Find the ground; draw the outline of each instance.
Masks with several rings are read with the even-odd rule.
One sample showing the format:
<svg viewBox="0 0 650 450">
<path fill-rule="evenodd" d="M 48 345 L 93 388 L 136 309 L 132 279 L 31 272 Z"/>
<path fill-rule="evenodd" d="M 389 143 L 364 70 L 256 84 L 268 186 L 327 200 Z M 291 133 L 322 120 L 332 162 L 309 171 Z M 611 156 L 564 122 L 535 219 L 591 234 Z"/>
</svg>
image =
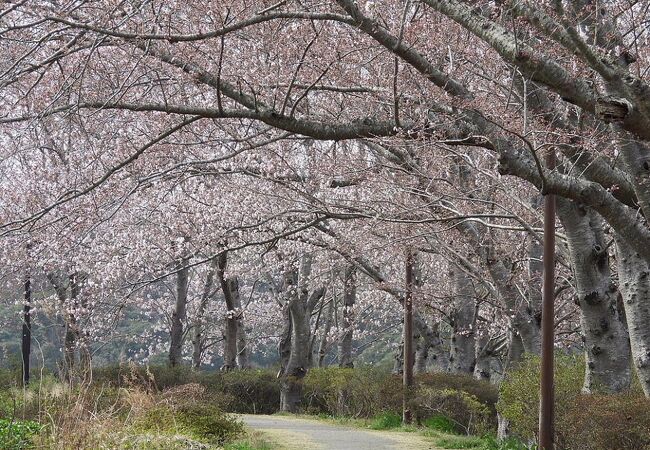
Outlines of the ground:
<svg viewBox="0 0 650 450">
<path fill-rule="evenodd" d="M 418 450 L 436 450 L 432 442 L 425 437 L 414 433 L 366 430 L 339 425 L 326 423 L 316 420 L 286 416 L 250 415 L 241 415 L 242 419 L 248 427 L 260 431 L 274 443 L 274 448 L 281 450 L 393 450 L 401 449 Z"/>
</svg>

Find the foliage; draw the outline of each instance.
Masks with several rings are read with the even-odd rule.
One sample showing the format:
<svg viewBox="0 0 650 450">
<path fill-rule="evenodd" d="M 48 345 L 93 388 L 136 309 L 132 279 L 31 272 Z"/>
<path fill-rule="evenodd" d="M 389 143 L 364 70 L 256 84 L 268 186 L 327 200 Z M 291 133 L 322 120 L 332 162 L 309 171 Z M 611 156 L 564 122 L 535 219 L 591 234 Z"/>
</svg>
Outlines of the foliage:
<svg viewBox="0 0 650 450">
<path fill-rule="evenodd" d="M 36 422 L 32 421 L 14 420 L 0 419 L 0 448 L 7 450 L 18 450 L 30 448 L 32 447 L 31 437 L 40 431 L 42 426 Z"/>
<path fill-rule="evenodd" d="M 481 402 L 473 395 L 466 392 L 453 389 L 437 389 L 429 387 L 419 388 L 417 395 L 417 410 L 420 417 L 440 416 L 445 417 L 453 427 L 453 432 L 468 434 L 482 434 L 491 430 L 494 418 L 489 407 Z"/>
<path fill-rule="evenodd" d="M 243 433 L 243 423 L 231 416 L 225 414 L 213 405 L 199 404 L 193 405 L 184 405 L 176 412 L 176 416 L 180 429 L 202 441 L 214 444 L 221 445 L 239 436 Z"/>
<path fill-rule="evenodd" d="M 396 412 L 401 411 L 401 382 L 399 378 L 389 373 L 369 368 L 321 368 L 310 370 L 304 380 L 304 403 L 309 410 L 316 412 L 322 412 L 333 415 L 346 415 L 358 417 L 372 417 L 379 412 L 388 411 Z"/>
<path fill-rule="evenodd" d="M 513 433 L 525 439 L 535 440 L 537 434 L 539 403 L 540 357 L 528 355 L 517 367 L 509 371 L 501 387 L 501 394 L 497 407 L 500 414 L 510 421 L 510 428 Z M 556 423 L 563 423 L 567 412 L 580 394 L 584 378 L 584 362 L 578 359 L 561 355 L 557 355 L 555 359 L 555 411 Z"/>
<path fill-rule="evenodd" d="M 446 416 L 442 415 L 435 415 L 426 419 L 422 423 L 425 427 L 430 429 L 440 431 L 446 433 L 457 433 L 457 427 L 455 423 L 450 419 Z"/>
<path fill-rule="evenodd" d="M 386 412 L 376 416 L 371 423 L 369 427 L 375 430 L 384 430 L 396 428 L 400 427 L 402 424 L 402 417 L 394 413 L 390 412 Z"/>
<path fill-rule="evenodd" d="M 631 450 L 648 448 L 650 444 L 650 402 L 641 393 L 634 390 L 620 394 L 582 394 L 581 389 L 583 380 L 584 364 L 580 359 L 558 356 L 556 360 L 555 372 L 556 404 L 556 434 L 559 447 L 574 450 L 619 449 Z M 510 422 L 511 431 L 526 440 L 534 440 L 537 432 L 537 424 L 539 373 L 539 358 L 527 357 L 516 369 L 509 372 L 501 388 L 501 398 L 498 404 L 498 409 Z"/>
<path fill-rule="evenodd" d="M 572 450 L 593 450 L 598 449 L 621 450 L 638 450 L 650 448 L 650 401 L 637 392 L 613 395 L 598 394 L 578 396 L 572 406 L 566 413 L 563 421 L 558 424 L 558 430 L 564 445 Z"/>
</svg>

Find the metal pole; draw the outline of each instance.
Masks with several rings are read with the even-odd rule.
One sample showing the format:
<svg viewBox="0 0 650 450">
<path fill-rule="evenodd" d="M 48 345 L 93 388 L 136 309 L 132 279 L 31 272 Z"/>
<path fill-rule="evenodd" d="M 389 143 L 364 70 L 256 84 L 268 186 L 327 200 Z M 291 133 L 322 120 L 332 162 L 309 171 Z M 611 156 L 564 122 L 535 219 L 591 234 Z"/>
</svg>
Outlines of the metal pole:
<svg viewBox="0 0 650 450">
<path fill-rule="evenodd" d="M 404 353 L 403 382 L 403 423 L 408 424 L 412 422 L 411 399 L 414 382 L 413 375 L 414 356 L 413 351 L 413 299 L 414 273 L 414 259 L 413 250 L 410 246 L 407 250 L 406 261 L 406 294 L 404 300 L 404 334 L 403 339 L 404 343 L 403 348 Z"/>
<path fill-rule="evenodd" d="M 539 450 L 553 450 L 554 446 L 554 383 L 553 379 L 554 339 L 554 294 L 555 262 L 555 211 L 556 207 L 555 196 L 545 193 L 544 200 L 544 235 L 543 258 L 544 270 L 543 281 L 542 318 L 542 343 L 540 397 L 539 424 Z M 546 164 L 549 171 L 554 170 L 556 163 L 555 151 L 551 150 L 546 157 Z"/>
<path fill-rule="evenodd" d="M 24 299 L 23 318 L 21 351 L 22 349 L 22 360 L 23 378 L 22 376 L 23 386 L 28 386 L 30 379 L 30 365 L 31 343 L 31 315 L 30 311 L 31 307 L 31 279 L 29 275 L 27 275 L 24 284 Z"/>
</svg>

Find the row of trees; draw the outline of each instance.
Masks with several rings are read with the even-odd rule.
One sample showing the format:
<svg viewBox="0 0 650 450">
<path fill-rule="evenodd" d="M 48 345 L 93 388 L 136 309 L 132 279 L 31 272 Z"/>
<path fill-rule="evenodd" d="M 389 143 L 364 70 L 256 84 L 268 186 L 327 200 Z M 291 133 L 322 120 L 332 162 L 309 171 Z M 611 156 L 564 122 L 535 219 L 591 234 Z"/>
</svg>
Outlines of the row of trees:
<svg viewBox="0 0 650 450">
<path fill-rule="evenodd" d="M 6 2 L 0 14 L 0 87 L 2 94 L 0 207 L 3 280 L 14 298 L 28 279 L 47 287 L 37 306 L 65 323 L 64 354 L 69 368 L 78 349 L 85 365 L 127 310 L 161 318 L 161 326 L 140 336 L 154 345 L 168 344 L 171 366 L 190 356 L 196 367 L 216 350 L 223 355 L 225 369 L 249 366 L 248 355 L 262 342 L 277 342 L 284 384 L 282 408 L 295 410 L 302 376 L 336 345 L 341 366 L 351 366 L 355 354 L 396 328 L 403 299 L 405 253 L 417 252 L 415 300 L 416 369 L 469 373 L 498 382 L 505 371 L 526 353 L 540 353 L 541 253 L 540 198 L 547 193 L 558 196 L 556 320 L 557 345 L 586 353 L 585 390 L 621 391 L 629 387 L 634 366 L 646 395 L 650 395 L 650 228 L 650 176 L 647 2 L 470 2 L 438 0 L 228 2 L 156 1 L 57 2 L 43 0 Z M 557 168 L 545 168 L 542 156 L 551 149 L 560 155 Z M 397 350 L 396 371 L 404 363 Z"/>
</svg>

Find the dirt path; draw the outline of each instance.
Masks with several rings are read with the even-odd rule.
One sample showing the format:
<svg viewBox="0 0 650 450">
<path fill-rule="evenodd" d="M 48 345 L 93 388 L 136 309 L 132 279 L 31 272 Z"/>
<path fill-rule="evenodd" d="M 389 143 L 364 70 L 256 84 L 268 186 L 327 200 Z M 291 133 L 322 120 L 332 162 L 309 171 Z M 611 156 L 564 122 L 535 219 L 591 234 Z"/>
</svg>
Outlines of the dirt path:
<svg viewBox="0 0 650 450">
<path fill-rule="evenodd" d="M 414 433 L 366 430 L 325 423 L 320 421 L 286 416 L 242 415 L 242 419 L 248 427 L 260 431 L 276 444 L 278 450 L 395 450 L 399 449 L 418 450 L 436 450 L 432 443 L 425 438 Z"/>
</svg>

